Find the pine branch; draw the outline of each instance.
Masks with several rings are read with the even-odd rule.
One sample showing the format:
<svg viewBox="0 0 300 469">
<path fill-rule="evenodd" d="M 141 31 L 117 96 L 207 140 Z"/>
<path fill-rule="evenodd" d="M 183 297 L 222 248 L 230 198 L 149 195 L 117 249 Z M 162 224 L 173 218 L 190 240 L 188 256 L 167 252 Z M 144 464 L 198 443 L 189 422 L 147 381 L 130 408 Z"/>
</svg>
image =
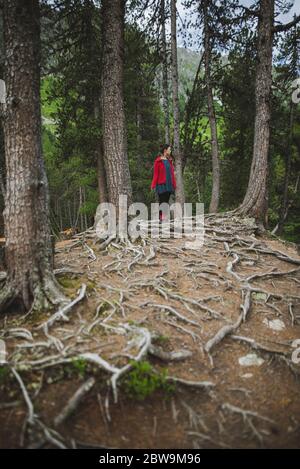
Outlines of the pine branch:
<svg viewBox="0 0 300 469">
<path fill-rule="evenodd" d="M 253 10 L 244 6 L 240 5 L 240 7 L 244 12 L 246 14 L 249 16 L 253 16 L 258 17 L 260 16 L 260 14 L 259 10 Z"/>
<path fill-rule="evenodd" d="M 275 33 L 280 32 L 288 31 L 289 30 L 294 26 L 298 24 L 300 20 L 300 15 L 296 16 L 295 16 L 294 20 L 286 24 L 279 24 L 276 26 L 274 26 L 273 30 Z"/>
</svg>

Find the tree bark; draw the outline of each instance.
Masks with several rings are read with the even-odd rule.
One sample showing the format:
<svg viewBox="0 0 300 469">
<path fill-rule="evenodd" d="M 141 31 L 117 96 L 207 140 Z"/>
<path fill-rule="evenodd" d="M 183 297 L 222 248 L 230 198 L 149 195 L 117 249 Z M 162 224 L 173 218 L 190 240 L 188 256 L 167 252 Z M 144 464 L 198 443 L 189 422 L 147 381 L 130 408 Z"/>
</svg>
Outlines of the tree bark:
<svg viewBox="0 0 300 469">
<path fill-rule="evenodd" d="M 182 165 L 182 154 L 180 144 L 180 121 L 179 108 L 178 85 L 178 76 L 177 53 L 177 36 L 176 13 L 177 13 L 176 6 L 176 0 L 171 0 L 171 48 L 172 70 L 172 79 L 173 101 L 173 114 L 174 128 L 173 130 L 174 140 L 173 144 L 174 150 L 173 154 L 175 159 L 175 167 L 177 187 L 176 190 L 176 201 L 182 205 L 183 205 L 185 200 Z"/>
<path fill-rule="evenodd" d="M 270 106 L 271 96 L 272 74 L 272 56 L 273 36 L 274 14 L 274 0 L 260 0 L 260 7 L 258 23 L 257 56 L 255 95 L 256 108 L 254 138 L 253 154 L 249 180 L 246 194 L 242 203 L 235 211 L 240 214 L 255 217 L 256 220 L 264 225 L 267 225 L 267 215 L 268 201 L 267 186 L 268 160 L 270 133 L 270 116 L 271 110 Z"/>
<path fill-rule="evenodd" d="M 291 167 L 293 146 L 294 134 L 294 125 L 296 104 L 291 100 L 290 103 L 289 130 L 287 142 L 285 166 L 284 189 L 278 224 L 272 233 L 276 232 L 278 235 L 282 235 L 285 222 L 288 216 L 289 209 L 293 202 L 289 198 L 289 186 L 291 174 Z M 299 49 L 298 42 L 299 44 L 297 25 L 294 26 L 292 49 L 292 59 L 291 63 L 293 80 L 297 79 L 298 70 L 299 64 Z M 296 22 L 296 15 L 294 19 Z"/>
<path fill-rule="evenodd" d="M 125 0 L 103 0 L 102 5 L 103 51 L 102 78 L 102 93 L 101 97 L 102 105 L 103 141 L 104 159 L 107 181 L 109 201 L 115 205 L 118 211 L 119 199 L 119 195 L 127 195 L 129 204 L 132 199 L 132 192 L 127 151 L 127 141 L 124 106 L 123 89 L 123 67 L 124 45 L 124 32 Z"/>
<path fill-rule="evenodd" d="M 5 78 L 7 94 L 4 112 L 4 131 L 7 180 L 6 186 L 4 218 L 5 224 L 5 257 L 7 268 L 7 281 L 0 293 L 0 311 L 4 311 L 12 303 L 16 301 L 22 310 L 39 310 L 66 301 L 52 272 L 52 254 L 49 217 L 49 204 L 48 185 L 42 153 L 41 136 L 40 83 L 40 35 L 39 4 L 38 0 L 7 0 L 4 4 L 3 14 L 4 22 L 4 35 L 6 55 Z"/>
</svg>

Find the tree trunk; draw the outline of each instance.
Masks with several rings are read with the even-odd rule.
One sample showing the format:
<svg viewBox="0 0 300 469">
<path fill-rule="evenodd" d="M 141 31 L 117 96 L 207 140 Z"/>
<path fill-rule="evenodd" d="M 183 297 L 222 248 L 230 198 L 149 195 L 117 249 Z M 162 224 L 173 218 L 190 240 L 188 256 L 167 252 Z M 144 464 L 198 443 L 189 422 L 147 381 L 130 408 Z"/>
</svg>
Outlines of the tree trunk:
<svg viewBox="0 0 300 469">
<path fill-rule="evenodd" d="M 182 162 L 182 155 L 180 145 L 180 122 L 179 109 L 178 86 L 178 76 L 177 53 L 177 36 L 176 13 L 176 0 L 171 0 L 171 45 L 172 67 L 172 78 L 173 100 L 174 140 L 173 144 L 174 150 L 175 166 L 177 187 L 176 190 L 176 201 L 182 205 L 183 205 L 185 200 L 183 179 Z"/>
<path fill-rule="evenodd" d="M 102 4 L 103 52 L 102 77 L 102 93 L 101 97 L 102 105 L 103 141 L 104 159 L 108 190 L 109 202 L 113 203 L 118 211 L 119 195 L 127 195 L 128 199 L 128 203 L 131 203 L 132 196 L 132 192 L 127 151 L 127 144 L 123 92 L 123 67 L 124 45 L 124 28 L 125 0 L 103 0 Z"/>
<path fill-rule="evenodd" d="M 40 37 L 39 4 L 38 0 L 7 0 L 4 4 L 4 35 L 6 55 L 5 76 L 7 95 L 4 113 L 4 131 L 7 178 L 4 215 L 5 225 L 5 257 L 7 268 L 7 281 L 0 293 L 0 311 L 4 311 L 14 301 L 23 309 L 39 310 L 67 300 L 62 293 L 52 271 L 52 254 L 49 219 L 49 205 L 48 184 L 42 155 L 41 134 L 40 89 Z"/>
<path fill-rule="evenodd" d="M 288 216 L 289 209 L 293 201 L 289 201 L 289 187 L 291 172 L 292 150 L 294 135 L 294 130 L 295 110 L 296 106 L 292 99 L 290 103 L 289 136 L 288 134 L 287 144 L 285 164 L 285 169 L 284 186 L 283 195 L 279 218 L 278 224 L 272 232 L 273 233 L 277 233 L 278 235 L 282 235 L 285 222 Z M 297 24 L 295 25 L 293 34 L 292 55 L 292 64 L 291 62 L 292 70 L 292 77 L 295 81 L 297 78 L 299 63 L 299 49 L 298 42 L 299 44 Z M 294 20 L 296 17 L 294 15 Z"/>
<path fill-rule="evenodd" d="M 165 24 L 166 20 L 165 5 L 165 0 L 161 0 L 161 28 L 162 26 L 161 34 L 161 38 L 163 61 L 163 78 L 162 82 L 163 94 L 163 105 L 164 117 L 165 139 L 165 143 L 170 143 L 170 127 L 169 104 L 169 98 L 168 75 L 168 60 L 166 38 L 166 29 Z"/>
<path fill-rule="evenodd" d="M 244 215 L 253 216 L 259 222 L 266 226 L 267 222 L 267 211 L 268 205 L 267 184 L 268 160 L 270 133 L 270 108 L 272 77 L 272 57 L 274 14 L 274 0 L 260 0 L 260 7 L 258 25 L 257 60 L 255 92 L 256 113 L 255 118 L 254 143 L 252 161 L 248 186 L 245 197 L 241 205 L 234 212 Z"/>
<path fill-rule="evenodd" d="M 217 128 L 213 97 L 211 78 L 211 37 L 208 14 L 208 0 L 204 0 L 203 5 L 204 31 L 204 52 L 205 74 L 205 80 L 207 97 L 208 113 L 211 135 L 212 172 L 212 191 L 209 209 L 209 213 L 217 212 L 219 204 L 220 184 L 220 171 L 219 154 L 218 143 Z"/>
</svg>

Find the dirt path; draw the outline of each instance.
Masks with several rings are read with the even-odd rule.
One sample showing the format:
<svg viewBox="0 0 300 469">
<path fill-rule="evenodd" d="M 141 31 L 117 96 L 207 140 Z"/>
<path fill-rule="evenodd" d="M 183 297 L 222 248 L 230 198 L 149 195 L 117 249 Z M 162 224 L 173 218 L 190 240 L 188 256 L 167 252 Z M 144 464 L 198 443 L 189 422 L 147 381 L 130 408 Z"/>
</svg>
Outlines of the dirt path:
<svg viewBox="0 0 300 469">
<path fill-rule="evenodd" d="M 199 250 L 185 249 L 186 239 L 148 240 L 125 245 L 112 243 L 103 251 L 88 237 L 58 244 L 55 262 L 57 277 L 71 297 L 76 298 L 81 285 L 87 285 L 85 298 L 64 315 L 54 322 L 50 321 L 47 329 L 39 327 L 54 316 L 46 312 L 39 316 L 20 317 L 16 312 L 1 318 L 0 337 L 5 343 L 15 374 L 0 367 L 0 447 L 39 446 L 89 446 L 129 448 L 299 447 L 300 431 L 299 365 L 292 360 L 293 342 L 300 337 L 300 257 L 294 247 L 280 241 L 254 235 L 255 229 L 251 224 L 220 218 L 206 219 L 205 245 Z M 89 378 L 88 390 L 83 390 L 73 412 L 62 417 L 63 423 L 54 423 L 74 394 Z M 35 416 L 24 426 L 31 402 Z M 111 385 L 111 377 L 118 377 L 115 389 Z M 150 394 L 142 400 L 142 394 Z"/>
</svg>

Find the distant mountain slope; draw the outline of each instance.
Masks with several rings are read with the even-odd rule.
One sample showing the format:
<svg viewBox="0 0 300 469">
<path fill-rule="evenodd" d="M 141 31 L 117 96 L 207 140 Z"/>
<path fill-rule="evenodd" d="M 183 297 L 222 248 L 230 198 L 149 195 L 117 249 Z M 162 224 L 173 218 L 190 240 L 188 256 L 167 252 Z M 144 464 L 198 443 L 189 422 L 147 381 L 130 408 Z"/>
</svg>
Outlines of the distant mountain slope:
<svg viewBox="0 0 300 469">
<path fill-rule="evenodd" d="M 179 93 L 186 98 L 186 90 L 192 88 L 193 83 L 197 70 L 201 56 L 201 52 L 196 52 L 182 47 L 178 47 L 178 61 L 179 83 Z"/>
</svg>

